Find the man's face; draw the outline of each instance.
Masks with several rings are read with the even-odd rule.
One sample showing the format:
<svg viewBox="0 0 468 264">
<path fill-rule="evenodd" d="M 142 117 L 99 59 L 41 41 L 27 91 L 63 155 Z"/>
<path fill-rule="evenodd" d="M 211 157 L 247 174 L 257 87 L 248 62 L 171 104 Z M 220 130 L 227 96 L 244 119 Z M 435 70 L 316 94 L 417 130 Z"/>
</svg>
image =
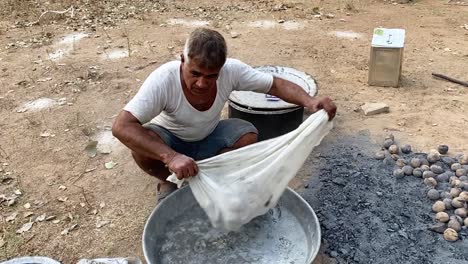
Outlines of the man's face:
<svg viewBox="0 0 468 264">
<path fill-rule="evenodd" d="M 214 90 L 212 89 L 216 89 L 216 82 L 218 78 L 221 69 L 208 69 L 196 64 L 196 63 L 191 60 L 187 63 L 182 58 L 182 72 L 183 80 L 188 90 L 194 95 L 204 95 L 208 94 Z"/>
</svg>

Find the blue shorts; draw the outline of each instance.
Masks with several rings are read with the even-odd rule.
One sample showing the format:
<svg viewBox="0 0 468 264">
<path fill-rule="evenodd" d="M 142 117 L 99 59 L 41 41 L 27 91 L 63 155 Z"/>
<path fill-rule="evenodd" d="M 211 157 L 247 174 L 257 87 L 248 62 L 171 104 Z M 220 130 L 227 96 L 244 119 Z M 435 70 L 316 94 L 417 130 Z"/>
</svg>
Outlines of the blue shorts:
<svg viewBox="0 0 468 264">
<path fill-rule="evenodd" d="M 195 160 L 200 160 L 212 157 L 218 154 L 222 149 L 231 147 L 244 135 L 248 133 L 253 133 L 258 134 L 258 130 L 249 122 L 241 119 L 233 118 L 221 120 L 212 133 L 205 138 L 199 141 L 191 142 L 184 141 L 173 134 L 168 130 L 161 126 L 150 123 L 144 125 L 145 128 L 149 129 L 159 135 L 166 144 L 177 152 L 193 158 Z"/>
</svg>

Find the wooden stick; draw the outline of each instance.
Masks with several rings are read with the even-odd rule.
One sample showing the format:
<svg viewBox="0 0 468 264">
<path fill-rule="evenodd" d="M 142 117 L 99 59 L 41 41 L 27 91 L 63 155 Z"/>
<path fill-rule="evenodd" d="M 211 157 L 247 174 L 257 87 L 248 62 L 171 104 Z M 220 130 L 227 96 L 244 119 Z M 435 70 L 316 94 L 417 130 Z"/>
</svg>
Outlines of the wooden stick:
<svg viewBox="0 0 468 264">
<path fill-rule="evenodd" d="M 468 82 L 463 81 L 452 78 L 442 74 L 436 73 L 432 73 L 432 75 L 446 80 L 451 82 L 459 84 L 463 86 L 468 87 Z"/>
</svg>

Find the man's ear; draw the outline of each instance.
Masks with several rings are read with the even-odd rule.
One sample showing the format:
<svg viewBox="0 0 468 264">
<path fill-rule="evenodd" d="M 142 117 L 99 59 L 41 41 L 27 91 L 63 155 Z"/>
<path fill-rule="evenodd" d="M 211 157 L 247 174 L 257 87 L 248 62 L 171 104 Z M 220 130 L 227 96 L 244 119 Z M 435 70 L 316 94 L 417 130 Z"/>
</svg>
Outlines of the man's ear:
<svg viewBox="0 0 468 264">
<path fill-rule="evenodd" d="M 185 59 L 183 53 L 180 55 L 181 61 L 183 64 L 185 61 Z"/>
</svg>

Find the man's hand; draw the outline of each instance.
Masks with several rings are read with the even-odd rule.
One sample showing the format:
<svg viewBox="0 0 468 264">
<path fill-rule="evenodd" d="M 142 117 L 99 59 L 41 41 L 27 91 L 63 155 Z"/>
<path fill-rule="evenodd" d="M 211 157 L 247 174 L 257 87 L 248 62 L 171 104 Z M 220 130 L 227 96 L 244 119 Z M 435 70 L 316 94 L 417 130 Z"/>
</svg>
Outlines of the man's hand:
<svg viewBox="0 0 468 264">
<path fill-rule="evenodd" d="M 173 157 L 166 164 L 170 172 L 175 173 L 178 179 L 188 178 L 194 176 L 198 174 L 198 167 L 194 160 L 193 159 L 189 157 L 179 153 L 175 153 Z"/>
<path fill-rule="evenodd" d="M 317 97 L 312 100 L 306 105 L 305 106 L 308 110 L 312 112 L 316 112 L 319 110 L 324 109 L 328 114 L 330 122 L 335 116 L 337 108 L 335 104 L 333 102 L 329 97 Z"/>
</svg>

